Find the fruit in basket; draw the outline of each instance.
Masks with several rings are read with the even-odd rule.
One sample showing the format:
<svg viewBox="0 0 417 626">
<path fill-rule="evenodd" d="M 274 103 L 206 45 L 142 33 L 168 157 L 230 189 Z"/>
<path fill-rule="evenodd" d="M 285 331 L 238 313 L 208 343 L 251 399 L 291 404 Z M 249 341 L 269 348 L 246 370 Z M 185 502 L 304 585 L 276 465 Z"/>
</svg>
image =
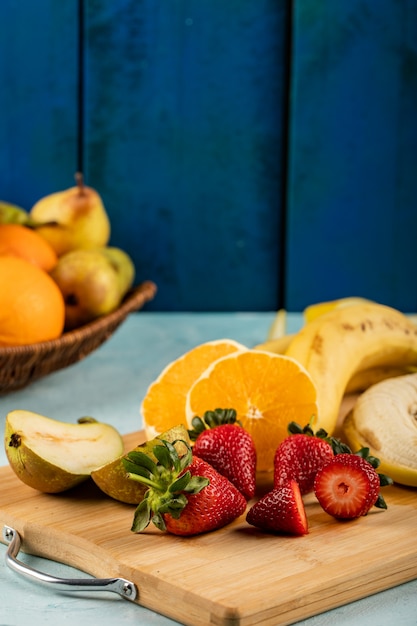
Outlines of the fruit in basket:
<svg viewBox="0 0 417 626">
<path fill-rule="evenodd" d="M 30 344 L 58 338 L 62 333 L 64 327 L 65 313 L 64 299 L 60 290 L 48 273 L 23 259 L 11 256 L 0 256 L 0 346 L 13 346 Z"/>
<path fill-rule="evenodd" d="M 373 506 L 384 509 L 388 508 L 380 492 L 380 486 L 392 484 L 392 480 L 386 476 L 377 473 L 376 469 L 379 465 L 379 459 L 369 456 L 369 448 L 364 448 L 355 453 L 342 453 L 336 455 L 317 472 L 314 483 L 314 492 L 322 508 L 330 515 L 338 519 L 354 519 L 367 515 Z"/>
<path fill-rule="evenodd" d="M 152 522 L 158 529 L 180 536 L 191 536 L 219 529 L 228 524 L 244 513 L 246 506 L 246 499 L 227 478 L 219 473 L 208 463 L 193 454 L 189 445 L 186 454 L 180 456 L 172 444 L 163 442 L 153 448 L 153 453 L 158 459 L 156 463 L 147 455 L 135 452 L 129 453 L 125 463 L 129 478 L 145 484 L 148 488 L 143 499 L 136 508 L 131 528 L 132 532 L 141 532 Z"/>
<path fill-rule="evenodd" d="M 220 358 L 209 366 L 190 387 L 187 395 L 186 406 L 187 424 L 191 427 L 193 417 L 218 407 L 233 407 L 236 411 L 238 420 L 251 435 L 254 441 L 257 453 L 257 471 L 273 471 L 274 454 L 278 445 L 287 435 L 287 424 L 292 421 L 308 423 L 312 418 L 316 419 L 318 411 L 316 389 L 311 376 L 297 361 L 289 357 L 256 350 L 245 350 Z"/>
<path fill-rule="evenodd" d="M 359 396 L 353 408 L 344 419 L 343 430 L 346 438 L 352 448 L 368 447 L 372 455 L 377 455 L 381 462 L 380 469 L 388 474 L 397 483 L 417 488 L 417 424 L 416 420 L 417 410 L 417 375 L 416 373 L 386 380 L 371 387 Z"/>
<path fill-rule="evenodd" d="M 52 246 L 40 235 L 34 230 L 20 224 L 8 223 L 10 224 L 0 224 L 0 256 L 15 256 L 26 260 L 47 272 L 51 271 L 57 262 L 58 258 Z"/>
<path fill-rule="evenodd" d="M 127 456 L 123 454 L 117 458 L 92 471 L 91 476 L 93 480 L 102 491 L 114 499 L 126 503 L 133 504 L 137 504 L 142 500 L 146 490 L 146 486 L 136 481 L 128 479 L 123 459 Z M 155 438 L 137 446 L 132 452 L 142 452 L 150 457 L 155 462 L 156 458 L 152 453 L 154 446 L 160 444 L 163 439 L 174 445 L 180 454 L 186 453 L 186 447 L 182 442 L 190 443 L 187 430 L 184 425 L 178 425 Z"/>
<path fill-rule="evenodd" d="M 246 521 L 250 524 L 262 530 L 293 535 L 306 535 L 308 532 L 308 522 L 303 500 L 300 491 L 298 483 L 295 480 L 291 479 L 268 492 L 249 509 L 246 516 Z"/>
<path fill-rule="evenodd" d="M 318 317 L 307 324 L 295 335 L 285 353 L 301 364 L 309 373 L 316 386 L 319 411 L 315 428 L 321 427 L 330 434 L 334 433 L 342 399 L 351 378 L 359 372 L 382 366 L 402 366 L 417 365 L 417 326 L 401 312 L 388 306 L 370 302 L 335 309 Z"/>
<path fill-rule="evenodd" d="M 22 482 L 37 490 L 48 493 L 56 493 L 65 491 L 88 479 L 94 469 L 118 457 L 123 451 L 123 441 L 117 430 L 110 425 L 99 422 L 91 418 L 80 418 L 77 423 L 65 423 L 27 410 L 15 410 L 8 413 L 6 417 L 4 440 L 5 450 L 10 466 Z"/>
<path fill-rule="evenodd" d="M 221 357 L 239 350 L 246 350 L 246 347 L 231 339 L 220 339 L 201 343 L 180 356 L 165 367 L 154 382 L 150 384 L 141 405 L 141 412 L 146 433 L 148 440 L 173 427 L 178 423 L 185 420 L 185 406 L 187 393 L 195 379 L 214 361 Z"/>
<path fill-rule="evenodd" d="M 71 330 L 77 328 L 103 315 L 110 313 L 118 307 L 133 281 L 134 275 L 134 267 L 129 255 L 120 249 L 108 248 L 75 249 L 60 256 L 56 265 L 50 274 L 62 293 L 65 301 L 65 330 Z"/>
<path fill-rule="evenodd" d="M 27 211 L 21 207 L 12 203 L 6 202 L 0 200 L 0 224 L 20 224 L 30 226 L 34 225 L 34 221 L 30 217 Z"/>
<path fill-rule="evenodd" d="M 130 256 L 123 250 L 117 247 L 111 246 L 105 246 L 100 248 L 101 253 L 107 258 L 116 271 L 119 283 L 119 288 L 122 299 L 123 297 L 133 284 L 135 276 L 135 266 Z"/>
<path fill-rule="evenodd" d="M 256 451 L 254 442 L 250 433 L 239 424 L 236 419 L 236 411 L 232 409 L 217 409 L 213 411 L 207 411 L 202 418 L 195 416 L 192 421 L 192 428 L 189 432 L 191 441 L 194 441 L 193 454 L 208 462 L 221 474 L 227 477 L 248 500 L 255 495 L 256 481 Z"/>
<path fill-rule="evenodd" d="M 110 236 L 110 222 L 101 197 L 95 189 L 84 185 L 82 174 L 76 173 L 76 179 L 77 185 L 68 189 L 50 194 L 37 201 L 30 211 L 30 217 L 40 225 L 36 227 L 38 233 L 48 241 L 59 256 L 73 249 L 107 246 Z"/>
</svg>

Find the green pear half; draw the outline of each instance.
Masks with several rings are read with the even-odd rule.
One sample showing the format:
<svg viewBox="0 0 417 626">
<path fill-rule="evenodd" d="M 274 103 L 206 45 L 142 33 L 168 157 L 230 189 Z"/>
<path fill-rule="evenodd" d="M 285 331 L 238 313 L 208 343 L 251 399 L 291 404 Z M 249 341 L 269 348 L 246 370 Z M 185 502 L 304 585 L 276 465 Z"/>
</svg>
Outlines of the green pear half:
<svg viewBox="0 0 417 626">
<path fill-rule="evenodd" d="M 21 481 L 29 486 L 42 492 L 55 493 L 65 491 L 88 479 L 94 469 L 119 457 L 123 450 L 123 439 L 115 428 L 110 425 L 96 421 L 92 418 L 80 418 L 77 423 L 65 423 L 25 410 L 15 410 L 8 413 L 6 417 L 4 440 L 5 450 L 10 466 Z"/>
<path fill-rule="evenodd" d="M 114 499 L 129 504 L 138 504 L 142 499 L 147 487 L 142 484 L 127 478 L 127 473 L 122 460 L 127 457 L 124 453 L 120 457 L 92 471 L 91 476 L 93 480 L 102 491 Z M 190 443 L 188 432 L 184 425 L 178 425 L 134 448 L 135 451 L 140 451 L 149 456 L 156 462 L 156 458 L 152 452 L 153 448 L 164 440 L 174 444 L 179 454 L 185 453 L 186 449 L 182 441 Z"/>
</svg>

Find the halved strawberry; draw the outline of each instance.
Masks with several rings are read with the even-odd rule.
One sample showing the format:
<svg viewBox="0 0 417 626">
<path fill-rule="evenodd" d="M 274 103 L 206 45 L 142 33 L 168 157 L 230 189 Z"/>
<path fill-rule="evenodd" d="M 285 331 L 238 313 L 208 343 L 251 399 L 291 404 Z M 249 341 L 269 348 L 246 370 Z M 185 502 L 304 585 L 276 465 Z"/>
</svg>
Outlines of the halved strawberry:
<svg viewBox="0 0 417 626">
<path fill-rule="evenodd" d="M 376 469 L 379 465 L 379 460 L 374 457 L 369 457 L 369 448 L 364 448 L 356 453 L 343 453 L 335 456 L 317 472 L 314 484 L 314 492 L 323 509 L 332 516 L 339 519 L 353 519 L 366 515 L 374 505 L 379 508 L 388 508 L 380 492 L 380 487 L 385 485 L 392 484 L 392 480 L 386 476 L 377 473 Z"/>
<path fill-rule="evenodd" d="M 148 488 L 143 499 L 136 508 L 131 529 L 134 532 L 142 532 L 151 522 L 161 530 L 183 536 L 195 535 L 221 528 L 243 514 L 246 508 L 246 499 L 227 478 L 218 473 L 211 465 L 194 455 L 186 442 L 182 441 L 188 452 L 180 458 L 174 445 L 164 440 L 153 448 L 152 453 L 159 460 L 156 464 L 148 455 L 135 451 L 129 452 L 124 462 L 129 478 L 145 484 Z"/>
<path fill-rule="evenodd" d="M 308 533 L 308 523 L 303 501 L 298 484 L 295 480 L 289 480 L 266 494 L 249 509 L 246 516 L 246 522 L 263 530 L 298 535 L 304 535 Z"/>
<path fill-rule="evenodd" d="M 340 441 L 328 436 L 327 432 L 321 429 L 315 434 L 309 424 L 303 428 L 292 421 L 288 426 L 289 435 L 281 443 L 276 450 L 274 458 L 274 487 L 278 487 L 290 479 L 294 479 L 298 482 L 302 496 L 313 491 L 315 475 L 318 470 L 333 457 L 334 453 L 347 450 Z"/>
<path fill-rule="evenodd" d="M 192 421 L 193 429 L 189 430 L 190 439 L 194 441 L 193 453 L 209 463 L 220 473 L 228 478 L 248 500 L 255 495 L 256 479 L 256 451 L 252 435 L 242 427 L 236 418 L 236 411 L 232 409 L 217 409 L 213 411 L 206 411 L 202 419 L 196 415 Z"/>
</svg>

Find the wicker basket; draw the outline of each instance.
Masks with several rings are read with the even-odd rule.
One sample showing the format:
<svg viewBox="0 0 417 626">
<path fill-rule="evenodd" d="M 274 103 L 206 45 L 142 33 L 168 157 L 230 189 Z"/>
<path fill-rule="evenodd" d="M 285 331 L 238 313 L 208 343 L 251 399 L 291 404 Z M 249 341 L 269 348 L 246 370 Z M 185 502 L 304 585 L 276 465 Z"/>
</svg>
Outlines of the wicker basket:
<svg viewBox="0 0 417 626">
<path fill-rule="evenodd" d="M 130 313 L 140 309 L 147 301 L 152 300 L 156 292 L 156 285 L 150 281 L 146 281 L 129 291 L 118 309 L 79 328 L 65 333 L 58 339 L 29 345 L 12 347 L 0 347 L 0 394 L 2 394 L 23 388 L 30 383 L 58 370 L 66 367 L 84 358 L 96 349 L 109 338 Z"/>
</svg>

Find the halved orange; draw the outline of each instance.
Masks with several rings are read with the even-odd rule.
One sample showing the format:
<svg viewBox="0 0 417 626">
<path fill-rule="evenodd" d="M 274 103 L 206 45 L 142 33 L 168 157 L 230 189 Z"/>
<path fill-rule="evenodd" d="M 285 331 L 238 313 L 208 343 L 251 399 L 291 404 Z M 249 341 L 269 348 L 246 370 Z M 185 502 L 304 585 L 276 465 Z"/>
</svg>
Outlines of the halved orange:
<svg viewBox="0 0 417 626">
<path fill-rule="evenodd" d="M 247 350 L 245 346 L 231 339 L 219 339 L 200 344 L 187 352 L 166 366 L 155 381 L 149 386 L 141 405 L 141 413 L 147 438 L 151 439 L 181 423 L 186 425 L 185 404 L 187 394 L 192 384 L 212 362 L 224 356 L 238 351 Z"/>
<path fill-rule="evenodd" d="M 316 389 L 312 379 L 306 369 L 293 358 L 282 355 L 253 349 L 237 352 L 219 359 L 211 364 L 191 386 L 186 399 L 186 411 L 187 423 L 190 428 L 193 416 L 202 416 L 208 410 L 232 408 L 237 411 L 237 418 L 253 437 L 257 453 L 257 471 L 272 471 L 274 454 L 278 445 L 288 434 L 287 428 L 290 421 L 295 421 L 303 426 L 310 422 L 314 426 L 314 415 L 317 419 L 318 410 Z"/>
</svg>

